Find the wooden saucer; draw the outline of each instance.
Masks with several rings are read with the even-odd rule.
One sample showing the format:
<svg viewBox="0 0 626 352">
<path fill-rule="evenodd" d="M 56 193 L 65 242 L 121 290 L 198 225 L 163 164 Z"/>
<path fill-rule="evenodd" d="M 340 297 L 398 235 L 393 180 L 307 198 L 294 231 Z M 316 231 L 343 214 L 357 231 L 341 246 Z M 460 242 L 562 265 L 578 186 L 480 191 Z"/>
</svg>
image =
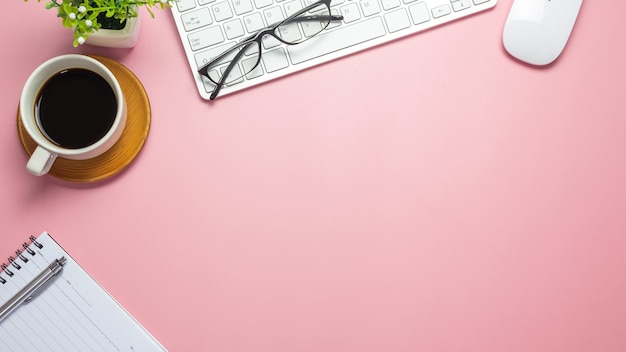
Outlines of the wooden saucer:
<svg viewBox="0 0 626 352">
<path fill-rule="evenodd" d="M 49 172 L 50 175 L 66 181 L 83 183 L 101 181 L 118 174 L 134 160 L 143 147 L 149 133 L 151 122 L 151 111 L 148 97 L 143 86 L 134 73 L 117 61 L 104 57 L 89 55 L 104 64 L 116 77 L 120 84 L 127 103 L 127 122 L 118 142 L 110 149 L 100 156 L 85 160 L 72 160 L 59 157 L 54 163 Z M 17 118 L 18 134 L 23 147 L 29 156 L 35 151 L 36 145 L 24 128 L 20 118 L 20 112 L 18 107 Z"/>
</svg>

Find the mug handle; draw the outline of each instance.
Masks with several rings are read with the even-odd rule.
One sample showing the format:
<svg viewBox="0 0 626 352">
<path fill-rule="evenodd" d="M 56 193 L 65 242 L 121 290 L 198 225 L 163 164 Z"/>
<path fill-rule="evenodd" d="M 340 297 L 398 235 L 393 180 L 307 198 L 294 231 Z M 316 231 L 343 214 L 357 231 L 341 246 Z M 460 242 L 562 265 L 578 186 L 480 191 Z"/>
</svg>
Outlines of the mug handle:
<svg viewBox="0 0 626 352">
<path fill-rule="evenodd" d="M 49 151 L 45 149 L 38 145 L 37 147 L 30 157 L 30 158 L 27 164 L 27 170 L 34 175 L 39 176 L 45 175 L 49 171 L 52 166 L 58 155 Z"/>
</svg>

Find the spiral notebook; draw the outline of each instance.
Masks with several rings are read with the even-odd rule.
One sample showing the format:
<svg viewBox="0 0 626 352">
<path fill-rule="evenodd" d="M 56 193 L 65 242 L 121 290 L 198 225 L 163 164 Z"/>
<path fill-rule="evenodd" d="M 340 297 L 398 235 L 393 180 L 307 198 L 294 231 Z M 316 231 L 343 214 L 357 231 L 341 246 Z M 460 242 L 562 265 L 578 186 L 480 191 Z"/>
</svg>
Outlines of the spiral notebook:
<svg viewBox="0 0 626 352">
<path fill-rule="evenodd" d="M 79 352 L 92 351 L 121 351 L 138 352 L 167 351 L 164 347 L 146 330 L 72 258 L 48 233 L 44 232 L 37 238 L 32 236 L 2 265 L 0 273 L 0 305 L 4 304 L 51 263 L 57 259 L 65 257 L 66 261 L 60 274 L 41 294 L 28 303 L 24 303 L 0 322 L 0 351 L 22 352 L 47 351 L 75 351 Z"/>
</svg>

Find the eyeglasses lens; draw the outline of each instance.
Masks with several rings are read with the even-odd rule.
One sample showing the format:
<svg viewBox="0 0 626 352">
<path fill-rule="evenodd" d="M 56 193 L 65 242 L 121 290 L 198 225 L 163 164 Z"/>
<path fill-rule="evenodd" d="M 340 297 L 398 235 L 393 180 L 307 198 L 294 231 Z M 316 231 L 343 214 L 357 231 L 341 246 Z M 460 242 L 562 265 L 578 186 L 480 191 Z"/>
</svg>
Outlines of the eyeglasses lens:
<svg viewBox="0 0 626 352">
<path fill-rule="evenodd" d="M 316 35 L 326 28 L 329 25 L 331 17 L 330 10 L 325 4 L 321 3 L 301 15 L 284 22 L 275 29 L 274 34 L 284 42 L 288 44 L 297 44 L 307 40 Z"/>
<path fill-rule="evenodd" d="M 235 50 L 233 50 L 226 56 L 219 61 L 215 63 L 208 73 L 209 78 L 213 83 L 217 84 L 221 81 L 222 77 L 226 72 L 234 59 L 238 57 L 238 62 L 233 65 L 224 82 L 225 85 L 238 83 L 242 81 L 244 76 L 250 73 L 254 68 L 256 66 L 259 59 L 259 49 L 256 42 L 250 42 L 240 46 Z"/>
</svg>

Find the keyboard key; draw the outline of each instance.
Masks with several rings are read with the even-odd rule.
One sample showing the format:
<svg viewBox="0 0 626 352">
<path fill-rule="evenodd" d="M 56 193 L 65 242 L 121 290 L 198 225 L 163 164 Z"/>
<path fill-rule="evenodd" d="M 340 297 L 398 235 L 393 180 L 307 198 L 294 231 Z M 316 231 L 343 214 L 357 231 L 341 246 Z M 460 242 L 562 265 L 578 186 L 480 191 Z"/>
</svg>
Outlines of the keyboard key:
<svg viewBox="0 0 626 352">
<path fill-rule="evenodd" d="M 491 1 L 492 0 L 473 0 L 473 2 L 476 6 L 477 5 Z"/>
<path fill-rule="evenodd" d="M 304 62 L 324 55 L 333 52 L 353 46 L 385 35 L 386 31 L 383 23 L 381 17 L 372 17 L 348 26 L 343 26 L 332 31 L 333 32 L 322 33 L 301 44 L 287 47 L 292 63 L 296 64 Z"/>
<path fill-rule="evenodd" d="M 304 0 L 304 7 L 311 5 L 317 2 L 317 0 Z M 331 6 L 334 6 L 339 4 L 339 0 L 334 0 L 331 2 Z"/>
<path fill-rule="evenodd" d="M 318 33 L 322 30 L 322 24 L 318 22 L 310 22 L 306 23 L 306 22 L 301 24 L 304 32 L 304 36 L 308 37 L 312 37 Z"/>
<path fill-rule="evenodd" d="M 303 36 L 301 32 L 297 23 L 291 23 L 282 26 L 277 30 L 279 30 L 281 39 L 282 39 L 288 42 L 298 42 L 302 40 Z"/>
<path fill-rule="evenodd" d="M 284 18 L 283 13 L 281 7 L 277 6 L 270 8 L 263 11 L 263 12 L 267 26 L 270 26 L 283 20 Z"/>
<path fill-rule="evenodd" d="M 450 6 L 446 5 L 436 6 L 432 11 L 433 11 L 433 18 L 437 18 L 445 16 L 450 14 Z"/>
<path fill-rule="evenodd" d="M 258 9 L 269 6 L 273 4 L 273 1 L 271 0 L 254 0 L 255 5 Z"/>
<path fill-rule="evenodd" d="M 285 68 L 289 66 L 289 61 L 288 63 L 287 57 L 283 48 L 280 48 L 275 50 L 270 51 L 262 53 L 261 59 L 264 65 L 267 72 L 274 72 Z"/>
<path fill-rule="evenodd" d="M 416 4 L 409 6 L 409 11 L 414 24 L 420 24 L 428 21 L 431 19 L 426 4 L 423 2 L 421 2 Z"/>
<path fill-rule="evenodd" d="M 244 22 L 246 29 L 249 33 L 254 33 L 264 28 L 265 26 L 264 24 L 262 15 L 259 13 L 254 13 L 252 14 L 244 17 Z"/>
<path fill-rule="evenodd" d="M 283 4 L 283 7 L 285 11 L 285 16 L 287 17 L 297 12 L 303 8 L 302 3 L 298 0 L 293 0 L 287 2 Z"/>
<path fill-rule="evenodd" d="M 214 26 L 189 34 L 188 39 L 192 50 L 196 51 L 219 43 L 224 41 L 224 39 L 221 28 L 218 26 Z"/>
<path fill-rule="evenodd" d="M 456 12 L 461 11 L 467 9 L 471 7 L 471 0 L 453 0 L 452 3 L 453 10 Z"/>
<path fill-rule="evenodd" d="M 232 0 L 232 4 L 235 12 L 238 15 L 240 15 L 253 11 L 254 7 L 253 8 L 252 0 Z"/>
<path fill-rule="evenodd" d="M 190 31 L 212 24 L 212 18 L 208 9 L 209 8 L 201 8 L 195 11 L 186 13 L 181 16 L 182 21 L 184 27 L 186 31 Z"/>
<path fill-rule="evenodd" d="M 179 0 L 175 2 L 175 3 L 178 9 L 178 11 L 182 12 L 187 11 L 196 7 L 196 5 L 195 0 Z"/>
<path fill-rule="evenodd" d="M 361 17 L 359 9 L 357 4 L 355 3 L 350 3 L 340 8 L 341 14 L 343 15 L 344 19 L 343 18 L 344 23 L 350 23 L 359 20 Z"/>
<path fill-rule="evenodd" d="M 263 48 L 267 50 L 278 46 L 282 44 L 279 40 L 272 36 L 264 36 L 262 39 Z"/>
<path fill-rule="evenodd" d="M 402 8 L 386 14 L 384 16 L 389 32 L 392 33 L 410 27 L 411 23 L 405 9 Z"/>
<path fill-rule="evenodd" d="M 225 86 L 229 86 L 243 82 L 243 74 L 242 72 L 239 64 L 233 66 L 225 82 L 230 82 Z M 224 65 L 220 67 L 220 71 L 222 75 L 223 75 L 228 67 L 228 65 Z M 241 77 L 239 78 L 233 79 L 236 77 Z"/>
<path fill-rule="evenodd" d="M 368 17 L 377 14 L 381 11 L 380 6 L 377 0 L 361 0 L 360 2 L 361 8 L 365 17 Z"/>
<path fill-rule="evenodd" d="M 225 23 L 224 26 L 224 31 L 227 38 L 227 39 L 231 40 L 244 35 L 245 33 L 243 26 L 238 18 L 233 20 Z"/>
<path fill-rule="evenodd" d="M 223 21 L 223 20 L 231 18 L 233 15 L 230 5 L 228 1 L 223 1 L 212 6 L 212 10 L 216 21 Z"/>
<path fill-rule="evenodd" d="M 195 54 L 194 57 L 196 64 L 196 69 L 206 64 L 212 60 L 219 55 L 223 53 L 234 46 L 234 43 L 225 44 L 210 48 Z"/>
<path fill-rule="evenodd" d="M 264 73 L 262 66 L 263 65 L 258 65 L 252 69 L 253 66 L 257 63 L 258 57 L 254 57 L 256 58 L 253 58 L 242 60 L 242 66 L 245 71 L 251 71 L 245 76 L 247 79 L 251 79 L 259 77 L 263 75 Z"/>
<path fill-rule="evenodd" d="M 395 8 L 401 5 L 401 4 L 400 0 L 382 0 L 382 5 L 383 9 L 388 10 Z"/>
<path fill-rule="evenodd" d="M 438 18 L 442 17 L 451 13 L 451 11 L 449 5 L 445 4 L 440 6 L 439 6 L 432 9 L 432 13 L 434 18 Z"/>
</svg>

